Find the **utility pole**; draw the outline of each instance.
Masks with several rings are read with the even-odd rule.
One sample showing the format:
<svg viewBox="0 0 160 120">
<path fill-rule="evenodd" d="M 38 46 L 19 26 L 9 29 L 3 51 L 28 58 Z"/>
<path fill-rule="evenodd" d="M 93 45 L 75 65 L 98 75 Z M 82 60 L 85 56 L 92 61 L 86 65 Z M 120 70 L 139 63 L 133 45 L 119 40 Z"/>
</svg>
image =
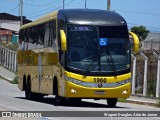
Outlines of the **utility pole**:
<svg viewBox="0 0 160 120">
<path fill-rule="evenodd" d="M 85 1 L 85 10 L 86 8 L 86 3 L 87 5 L 86 0 Z"/>
<path fill-rule="evenodd" d="M 110 4 L 111 4 L 110 0 L 108 0 L 107 5 L 107 10 L 110 11 Z"/>
<path fill-rule="evenodd" d="M 63 10 L 64 8 L 64 2 L 66 1 L 63 0 Z"/>
<path fill-rule="evenodd" d="M 23 24 L 23 0 L 20 0 L 20 13 L 19 11 L 21 19 L 20 24 L 21 27 Z"/>
</svg>

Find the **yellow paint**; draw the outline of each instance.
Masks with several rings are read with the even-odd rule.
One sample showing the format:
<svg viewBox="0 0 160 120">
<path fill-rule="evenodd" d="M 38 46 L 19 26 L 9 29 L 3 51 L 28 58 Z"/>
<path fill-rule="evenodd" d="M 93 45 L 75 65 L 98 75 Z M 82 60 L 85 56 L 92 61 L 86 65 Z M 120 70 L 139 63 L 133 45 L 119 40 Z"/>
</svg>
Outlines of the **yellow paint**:
<svg viewBox="0 0 160 120">
<path fill-rule="evenodd" d="M 125 85 L 119 87 L 111 88 L 94 88 L 84 87 L 68 82 L 67 81 L 66 97 L 81 98 L 128 98 L 130 95 L 131 90 L 130 92 L 130 90 L 131 84 L 129 83 Z M 102 95 L 96 95 L 95 92 L 97 90 L 102 90 L 106 92 L 106 94 Z M 128 93 L 124 95 L 122 95 L 122 91 L 125 91 L 123 90 L 128 90 Z M 71 89 L 73 89 L 77 91 L 77 93 L 75 94 L 70 92 Z"/>
<path fill-rule="evenodd" d="M 48 22 L 53 20 L 57 18 L 57 12 L 58 14 L 57 10 L 56 12 L 49 13 L 49 14 L 36 20 L 32 22 L 22 26 L 20 29 L 20 30 L 30 27 L 34 26 Z"/>
<path fill-rule="evenodd" d="M 91 98 L 128 98 L 130 94 L 130 89 L 131 85 L 129 82 L 128 84 L 113 88 L 92 88 L 80 86 L 66 81 L 64 78 L 65 76 L 86 82 L 94 82 L 94 78 L 105 78 L 107 79 L 107 83 L 117 82 L 128 79 L 131 77 L 131 73 L 126 74 L 117 76 L 118 77 L 110 76 L 111 77 L 104 76 L 106 77 L 98 76 L 86 76 L 73 73 L 65 71 L 65 70 L 61 65 L 59 62 L 58 57 L 58 53 L 51 48 L 42 48 L 44 49 L 27 50 L 27 51 L 21 50 L 23 51 L 18 51 L 18 57 L 17 55 L 18 63 L 18 71 L 19 81 L 18 86 L 22 91 L 23 89 L 23 76 L 26 75 L 26 76 L 30 75 L 31 79 L 31 87 L 32 85 L 31 91 L 37 93 L 49 94 L 53 94 L 53 78 L 56 76 L 58 80 L 58 84 L 59 94 L 61 96 L 70 98 L 70 97 Z M 30 27 L 45 23 L 53 20 L 57 19 L 57 12 L 53 12 L 35 21 L 28 24 L 24 25 L 19 29 L 21 30 Z M 65 51 L 67 50 L 67 41 L 65 33 L 63 30 L 60 30 L 61 38 L 61 48 L 64 52 Z M 133 33 L 129 32 L 132 37 L 133 37 L 134 41 L 134 51 L 137 52 L 139 51 L 139 40 L 137 36 Z M 42 70 L 41 76 L 41 80 L 39 80 L 39 75 L 38 64 L 39 56 L 41 56 L 41 63 L 42 65 L 40 66 Z M 107 93 L 103 95 L 96 95 L 95 92 L 97 90 L 103 90 Z M 122 95 L 122 91 L 123 91 L 128 89 L 128 93 L 124 95 Z M 77 91 L 77 93 L 75 94 L 71 92 L 71 88 Z M 58 31 L 56 34 L 56 39 L 58 39 Z M 57 20 L 56 22 L 56 27 L 57 25 Z M 130 67 L 129 64 L 128 67 Z"/>
<path fill-rule="evenodd" d="M 61 49 L 62 51 L 66 51 L 67 49 L 67 43 L 66 36 L 64 30 L 60 30 L 61 40 Z"/>
<path fill-rule="evenodd" d="M 117 82 L 128 79 L 131 77 L 131 73 L 120 75 L 116 77 L 113 76 L 109 77 L 105 76 L 107 77 L 97 76 L 84 76 L 82 75 L 69 72 L 68 73 L 66 70 L 65 75 L 71 78 L 86 82 L 94 82 L 94 78 L 106 78 L 107 79 L 107 83 Z"/>
<path fill-rule="evenodd" d="M 26 76 L 30 75 L 31 79 L 31 91 L 37 93 L 49 94 L 53 94 L 53 77 L 55 74 L 53 73 L 56 73 L 54 67 L 55 66 L 57 66 L 58 62 L 58 54 L 50 48 L 46 48 L 42 49 L 30 50 L 23 51 L 25 50 L 19 51 L 18 52 L 18 57 L 17 55 L 18 63 L 18 75 L 20 79 L 19 80 L 18 86 L 20 90 L 23 90 L 23 76 L 26 75 Z M 41 78 L 42 78 L 39 82 L 38 60 L 39 54 L 40 56 L 41 54 L 41 61 L 42 74 Z"/>
<path fill-rule="evenodd" d="M 134 43 L 134 52 L 137 53 L 139 52 L 139 44 L 140 44 L 138 36 L 134 33 L 130 31 L 129 30 L 129 34 L 133 37 Z"/>
<path fill-rule="evenodd" d="M 67 81 L 66 84 L 66 96 L 63 97 L 73 97 L 77 98 L 75 97 L 86 98 L 128 98 L 130 95 L 130 90 L 131 84 L 129 83 L 118 87 L 110 88 L 98 88 L 98 87 L 96 88 L 86 87 L 78 85 L 75 84 Z M 81 81 L 94 83 L 94 78 L 105 78 L 107 79 L 107 83 L 117 82 L 120 81 L 128 79 L 131 77 L 131 73 L 126 74 L 117 76 L 118 77 L 109 77 L 105 76 L 107 77 L 95 76 L 86 76 L 80 75 L 73 73 L 72 73 L 65 71 L 65 75 L 68 77 L 70 77 L 77 80 L 81 80 Z M 103 95 L 96 95 L 94 92 L 97 90 L 103 90 L 107 93 Z M 122 95 L 122 92 L 125 90 L 129 91 L 128 92 L 126 95 Z M 75 94 L 71 92 L 71 89 L 73 89 L 77 91 L 77 93 Z"/>
</svg>

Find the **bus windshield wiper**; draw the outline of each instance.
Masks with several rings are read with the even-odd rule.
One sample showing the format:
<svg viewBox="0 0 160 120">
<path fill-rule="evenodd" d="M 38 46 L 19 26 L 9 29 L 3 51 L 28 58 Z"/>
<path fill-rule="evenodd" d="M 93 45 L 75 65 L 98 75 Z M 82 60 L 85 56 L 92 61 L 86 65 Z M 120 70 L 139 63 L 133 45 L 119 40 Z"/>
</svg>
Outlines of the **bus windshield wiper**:
<svg viewBox="0 0 160 120">
<path fill-rule="evenodd" d="M 93 58 L 96 56 L 94 55 L 91 56 L 87 58 L 84 58 L 81 62 L 87 63 L 91 63 L 87 66 L 86 70 L 83 71 L 85 72 L 90 72 L 90 70 L 89 70 L 92 66 L 94 62 L 94 60 L 97 58 Z M 91 59 L 92 58 L 94 59 Z"/>
<path fill-rule="evenodd" d="M 106 57 L 107 61 L 110 65 L 113 72 L 114 72 L 114 76 L 117 76 L 117 72 L 115 64 L 111 53 L 108 49 L 108 47 L 106 47 L 106 55 L 107 53 Z"/>
<path fill-rule="evenodd" d="M 93 60 L 90 60 L 91 62 L 88 66 L 86 70 L 86 72 L 89 72 L 90 66 L 91 68 L 94 62 Z"/>
<path fill-rule="evenodd" d="M 91 59 L 82 60 L 84 61 L 82 62 L 90 62 L 90 63 L 86 69 L 85 72 L 91 72 L 89 70 L 91 66 L 92 68 L 92 66 L 94 62 L 95 58 L 91 60 Z M 88 57 L 90 58 L 94 57 L 93 55 L 92 57 Z"/>
</svg>

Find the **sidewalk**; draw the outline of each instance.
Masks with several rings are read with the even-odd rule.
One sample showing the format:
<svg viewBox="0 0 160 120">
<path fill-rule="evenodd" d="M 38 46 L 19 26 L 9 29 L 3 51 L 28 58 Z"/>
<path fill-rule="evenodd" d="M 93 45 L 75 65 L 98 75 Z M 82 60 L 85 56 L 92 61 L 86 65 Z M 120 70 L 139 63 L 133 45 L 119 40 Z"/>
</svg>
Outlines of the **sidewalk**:
<svg viewBox="0 0 160 120">
<path fill-rule="evenodd" d="M 158 102 L 158 100 L 156 99 L 147 98 L 143 97 L 139 96 L 141 97 L 137 96 L 132 96 L 134 95 L 130 96 L 131 97 L 127 99 L 127 102 L 130 103 L 140 104 L 143 105 L 156 106 L 156 105 Z M 15 73 L 1 66 L 0 67 L 0 76 L 1 76 L 11 81 L 13 80 L 16 75 L 15 74 Z"/>
<path fill-rule="evenodd" d="M 5 78 L 10 81 L 14 80 L 15 76 L 16 76 L 15 73 L 7 69 L 2 66 L 0 66 L 0 76 L 4 77 Z"/>
<path fill-rule="evenodd" d="M 129 103 L 132 103 L 144 105 L 155 106 L 158 104 L 158 99 L 154 99 L 143 97 L 135 96 L 131 95 L 133 96 L 129 96 L 131 97 L 127 99 L 128 104 Z"/>
</svg>

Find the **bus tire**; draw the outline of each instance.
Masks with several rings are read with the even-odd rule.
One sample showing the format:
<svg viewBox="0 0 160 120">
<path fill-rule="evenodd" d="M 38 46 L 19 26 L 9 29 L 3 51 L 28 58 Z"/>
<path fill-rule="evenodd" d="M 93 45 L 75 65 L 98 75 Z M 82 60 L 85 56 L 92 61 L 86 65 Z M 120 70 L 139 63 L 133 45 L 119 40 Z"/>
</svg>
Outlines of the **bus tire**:
<svg viewBox="0 0 160 120">
<path fill-rule="evenodd" d="M 23 90 L 27 89 L 26 88 L 26 76 L 24 74 L 23 79 Z"/>
<path fill-rule="evenodd" d="M 26 99 L 31 100 L 35 97 L 34 96 L 32 92 L 31 91 L 31 84 L 30 80 L 28 80 L 26 85 L 25 92 Z"/>
<path fill-rule="evenodd" d="M 57 105 L 63 105 L 65 103 L 65 99 L 66 98 L 59 96 L 58 91 L 58 84 L 55 89 L 55 100 Z"/>
<path fill-rule="evenodd" d="M 117 103 L 118 99 L 116 98 L 107 98 L 107 103 L 109 107 L 115 107 Z"/>
</svg>

